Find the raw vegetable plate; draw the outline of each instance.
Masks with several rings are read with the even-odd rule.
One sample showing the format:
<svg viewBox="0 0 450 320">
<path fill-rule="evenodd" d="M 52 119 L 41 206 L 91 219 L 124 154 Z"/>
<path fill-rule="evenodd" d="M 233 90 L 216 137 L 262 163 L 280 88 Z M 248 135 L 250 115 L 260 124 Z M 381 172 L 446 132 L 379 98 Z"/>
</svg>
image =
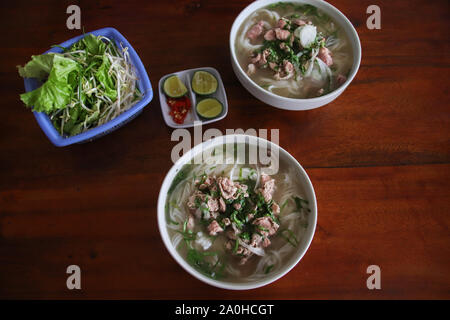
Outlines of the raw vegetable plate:
<svg viewBox="0 0 450 320">
<path fill-rule="evenodd" d="M 21 95 L 21 99 L 30 107 L 30 99 L 33 103 L 33 112 L 38 123 L 51 142 L 55 145 L 60 147 L 78 143 L 87 142 L 107 134 L 129 122 L 139 114 L 142 110 L 153 98 L 153 93 L 150 81 L 146 71 L 139 57 L 136 52 L 127 40 L 115 28 L 103 28 L 76 37 L 62 43 L 45 52 L 44 54 L 55 53 L 62 53 L 64 48 L 68 48 L 85 37 L 99 36 L 107 38 L 103 41 L 113 40 L 117 48 L 127 48 L 127 57 L 134 70 L 137 80 L 133 82 L 136 86 L 136 90 L 133 90 L 133 96 L 135 91 L 138 98 L 133 98 L 125 109 L 120 109 L 120 100 L 117 104 L 119 111 L 112 110 L 114 115 L 109 115 L 106 119 L 100 110 L 98 105 L 98 112 L 94 112 L 82 103 L 76 108 L 80 109 L 80 106 L 89 112 L 101 119 L 96 126 L 90 128 L 87 116 L 83 122 L 84 128 L 80 127 L 68 134 L 61 128 L 56 129 L 48 113 L 48 106 L 54 103 L 47 100 L 52 94 L 46 95 L 37 93 L 35 98 L 30 92 L 45 85 L 37 79 L 26 77 L 33 73 L 33 69 L 25 67 L 19 69 L 20 74 L 24 77 L 25 90 L 27 94 Z M 111 88 L 104 84 L 112 79 L 104 79 L 98 91 L 103 93 L 95 94 L 98 97 L 114 102 L 114 97 L 120 97 L 119 89 Z M 54 58 L 50 67 L 52 71 L 55 67 L 67 62 Z M 67 116 L 72 117 L 71 111 L 77 109 L 73 107 L 67 109 Z M 87 72 L 90 67 L 82 65 L 83 75 Z M 91 78 L 94 84 L 100 85 L 100 80 Z M 71 92 L 71 100 L 75 94 L 81 94 L 78 92 Z M 50 81 L 52 74 L 51 70 L 48 81 Z M 88 94 L 83 92 L 86 99 Z M 61 123 L 68 120 L 59 120 Z M 90 91 L 95 92 L 95 87 Z M 59 117 L 64 119 L 64 114 Z M 77 126 L 82 126 L 79 122 Z M 81 79 L 81 75 L 77 76 Z"/>
<path fill-rule="evenodd" d="M 207 124 L 215 122 L 225 118 L 228 112 L 228 104 L 225 89 L 219 73 L 216 69 L 209 67 L 205 67 L 201 68 L 198 68 L 180 71 L 163 76 L 159 82 L 159 95 L 162 113 L 164 120 L 169 127 L 176 128 L 184 128 L 193 127 L 195 122 L 200 122 L 203 124 Z M 169 95 L 165 94 L 164 85 L 165 81 L 176 75 L 187 89 L 186 97 L 190 99 L 190 108 L 182 123 L 175 122 L 171 114 L 171 108 L 168 103 Z M 199 94 L 195 92 L 192 87 L 192 80 L 196 71 L 204 71 L 212 75 L 217 80 L 216 89 L 206 94 Z M 196 107 L 198 103 L 205 99 L 216 99 L 222 106 L 222 110 L 215 116 L 210 118 L 199 115 Z"/>
</svg>

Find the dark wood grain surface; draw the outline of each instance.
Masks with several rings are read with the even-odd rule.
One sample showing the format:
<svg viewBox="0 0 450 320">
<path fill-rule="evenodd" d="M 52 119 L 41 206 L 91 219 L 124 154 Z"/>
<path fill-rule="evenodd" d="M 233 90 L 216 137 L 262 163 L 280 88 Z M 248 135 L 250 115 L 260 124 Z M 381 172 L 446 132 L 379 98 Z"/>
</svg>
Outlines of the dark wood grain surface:
<svg viewBox="0 0 450 320">
<path fill-rule="evenodd" d="M 292 112 L 275 109 L 253 98 L 239 83 L 231 68 L 228 44 L 229 31 L 235 17 L 251 1 L 5 1 L 0 4 L 0 23 L 2 27 L 0 88 L 1 104 L 0 133 L 0 298 L 136 298 L 161 299 L 193 298 L 300 299 L 379 299 L 450 298 L 450 191 L 450 181 L 449 8 L 448 1 L 377 1 L 382 13 L 382 30 L 366 29 L 366 9 L 373 1 L 334 0 L 330 2 L 346 14 L 358 31 L 363 51 L 361 67 L 354 81 L 338 99 L 325 107 L 305 112 Z M 172 130 L 164 124 L 158 98 L 154 98 L 141 115 L 123 128 L 91 143 L 60 148 L 51 145 L 30 113 L 18 99 L 24 85 L 14 66 L 26 63 L 30 57 L 79 34 L 66 28 L 66 8 L 71 3 L 81 6 L 83 25 L 86 31 L 111 26 L 119 30 L 135 48 L 148 71 L 154 89 L 162 75 L 189 68 L 213 66 L 221 73 L 228 94 L 229 114 L 224 120 L 205 127 L 218 129 L 279 128 L 281 145 L 305 167 L 314 185 L 318 201 L 318 226 L 311 247 L 300 263 L 283 278 L 265 287 L 249 291 L 233 292 L 208 286 L 189 275 L 170 257 L 157 231 L 156 202 L 162 180 L 171 166 L 170 150 L 177 143 L 170 140 Z M 82 268 L 82 291 L 66 289 L 66 266 L 76 264 Z M 382 274 L 382 290 L 368 290 L 366 268 L 372 264 L 380 265 Z"/>
</svg>

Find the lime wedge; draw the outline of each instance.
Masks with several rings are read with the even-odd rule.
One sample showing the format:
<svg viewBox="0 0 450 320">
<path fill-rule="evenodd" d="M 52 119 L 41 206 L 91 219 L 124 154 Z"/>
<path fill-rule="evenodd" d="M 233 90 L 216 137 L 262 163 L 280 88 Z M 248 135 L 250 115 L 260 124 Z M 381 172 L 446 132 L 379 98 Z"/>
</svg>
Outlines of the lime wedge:
<svg viewBox="0 0 450 320">
<path fill-rule="evenodd" d="M 192 86 L 193 91 L 197 94 L 202 95 L 207 95 L 212 94 L 216 91 L 218 86 L 218 82 L 214 75 L 206 71 L 196 71 L 193 76 L 191 84 Z"/>
<path fill-rule="evenodd" d="M 172 98 L 178 98 L 184 96 L 187 92 L 188 90 L 182 81 L 175 75 L 169 77 L 165 80 L 163 85 L 163 89 L 166 95 Z"/>
<path fill-rule="evenodd" d="M 196 108 L 198 114 L 202 117 L 208 119 L 214 118 L 218 116 L 222 113 L 223 107 L 223 105 L 217 99 L 213 98 L 206 98 L 197 103 Z"/>
</svg>

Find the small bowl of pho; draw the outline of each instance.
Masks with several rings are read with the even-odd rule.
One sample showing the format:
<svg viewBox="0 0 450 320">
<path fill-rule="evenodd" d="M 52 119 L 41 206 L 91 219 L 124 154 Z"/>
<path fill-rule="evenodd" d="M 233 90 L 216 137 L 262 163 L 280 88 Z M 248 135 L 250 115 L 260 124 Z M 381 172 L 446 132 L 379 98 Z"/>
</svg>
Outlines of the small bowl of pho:
<svg viewBox="0 0 450 320">
<path fill-rule="evenodd" d="M 258 99 L 270 105 L 286 110 L 306 110 L 316 108 L 329 103 L 338 97 L 350 83 L 357 73 L 361 59 L 361 47 L 358 35 L 350 21 L 336 8 L 324 1 L 310 0 L 296 0 L 284 1 L 262 0 L 253 2 L 240 13 L 233 23 L 230 34 L 231 61 L 234 72 L 243 86 Z"/>
<path fill-rule="evenodd" d="M 308 175 L 294 157 L 277 145 L 264 139 L 247 135 L 228 135 L 209 140 L 198 145 L 182 156 L 169 171 L 162 184 L 158 200 L 158 226 L 164 243 L 172 257 L 190 274 L 202 281 L 216 287 L 237 290 L 251 289 L 267 285 L 288 273 L 304 256 L 313 238 L 317 220 L 317 206 L 314 190 Z"/>
</svg>

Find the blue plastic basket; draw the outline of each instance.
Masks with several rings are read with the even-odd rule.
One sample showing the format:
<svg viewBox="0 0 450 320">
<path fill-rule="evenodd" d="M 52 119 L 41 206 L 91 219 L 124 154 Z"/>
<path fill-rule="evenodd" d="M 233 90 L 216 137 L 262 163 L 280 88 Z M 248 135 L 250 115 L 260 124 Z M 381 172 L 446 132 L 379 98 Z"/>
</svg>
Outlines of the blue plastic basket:
<svg viewBox="0 0 450 320">
<path fill-rule="evenodd" d="M 117 129 L 130 121 L 138 115 L 142 110 L 153 98 L 153 92 L 149 78 L 143 64 L 136 52 L 123 35 L 119 33 L 116 29 L 108 27 L 93 31 L 88 33 L 98 36 L 99 35 L 104 36 L 115 41 L 118 46 L 128 47 L 128 50 L 131 61 L 135 68 L 139 79 L 138 86 L 143 95 L 142 99 L 129 109 L 117 117 L 102 125 L 91 129 L 87 131 L 74 136 L 68 137 L 61 136 L 54 127 L 49 117 L 45 113 L 33 112 L 38 123 L 51 142 L 56 146 L 60 147 L 78 143 L 87 142 L 105 135 Z M 26 92 L 34 90 L 40 86 L 39 82 L 35 79 L 31 78 L 25 78 L 24 81 Z M 63 47 L 69 47 L 74 43 L 82 39 L 85 35 L 81 35 L 59 44 Z M 54 47 L 44 53 L 55 52 L 62 52 L 62 48 Z"/>
</svg>

